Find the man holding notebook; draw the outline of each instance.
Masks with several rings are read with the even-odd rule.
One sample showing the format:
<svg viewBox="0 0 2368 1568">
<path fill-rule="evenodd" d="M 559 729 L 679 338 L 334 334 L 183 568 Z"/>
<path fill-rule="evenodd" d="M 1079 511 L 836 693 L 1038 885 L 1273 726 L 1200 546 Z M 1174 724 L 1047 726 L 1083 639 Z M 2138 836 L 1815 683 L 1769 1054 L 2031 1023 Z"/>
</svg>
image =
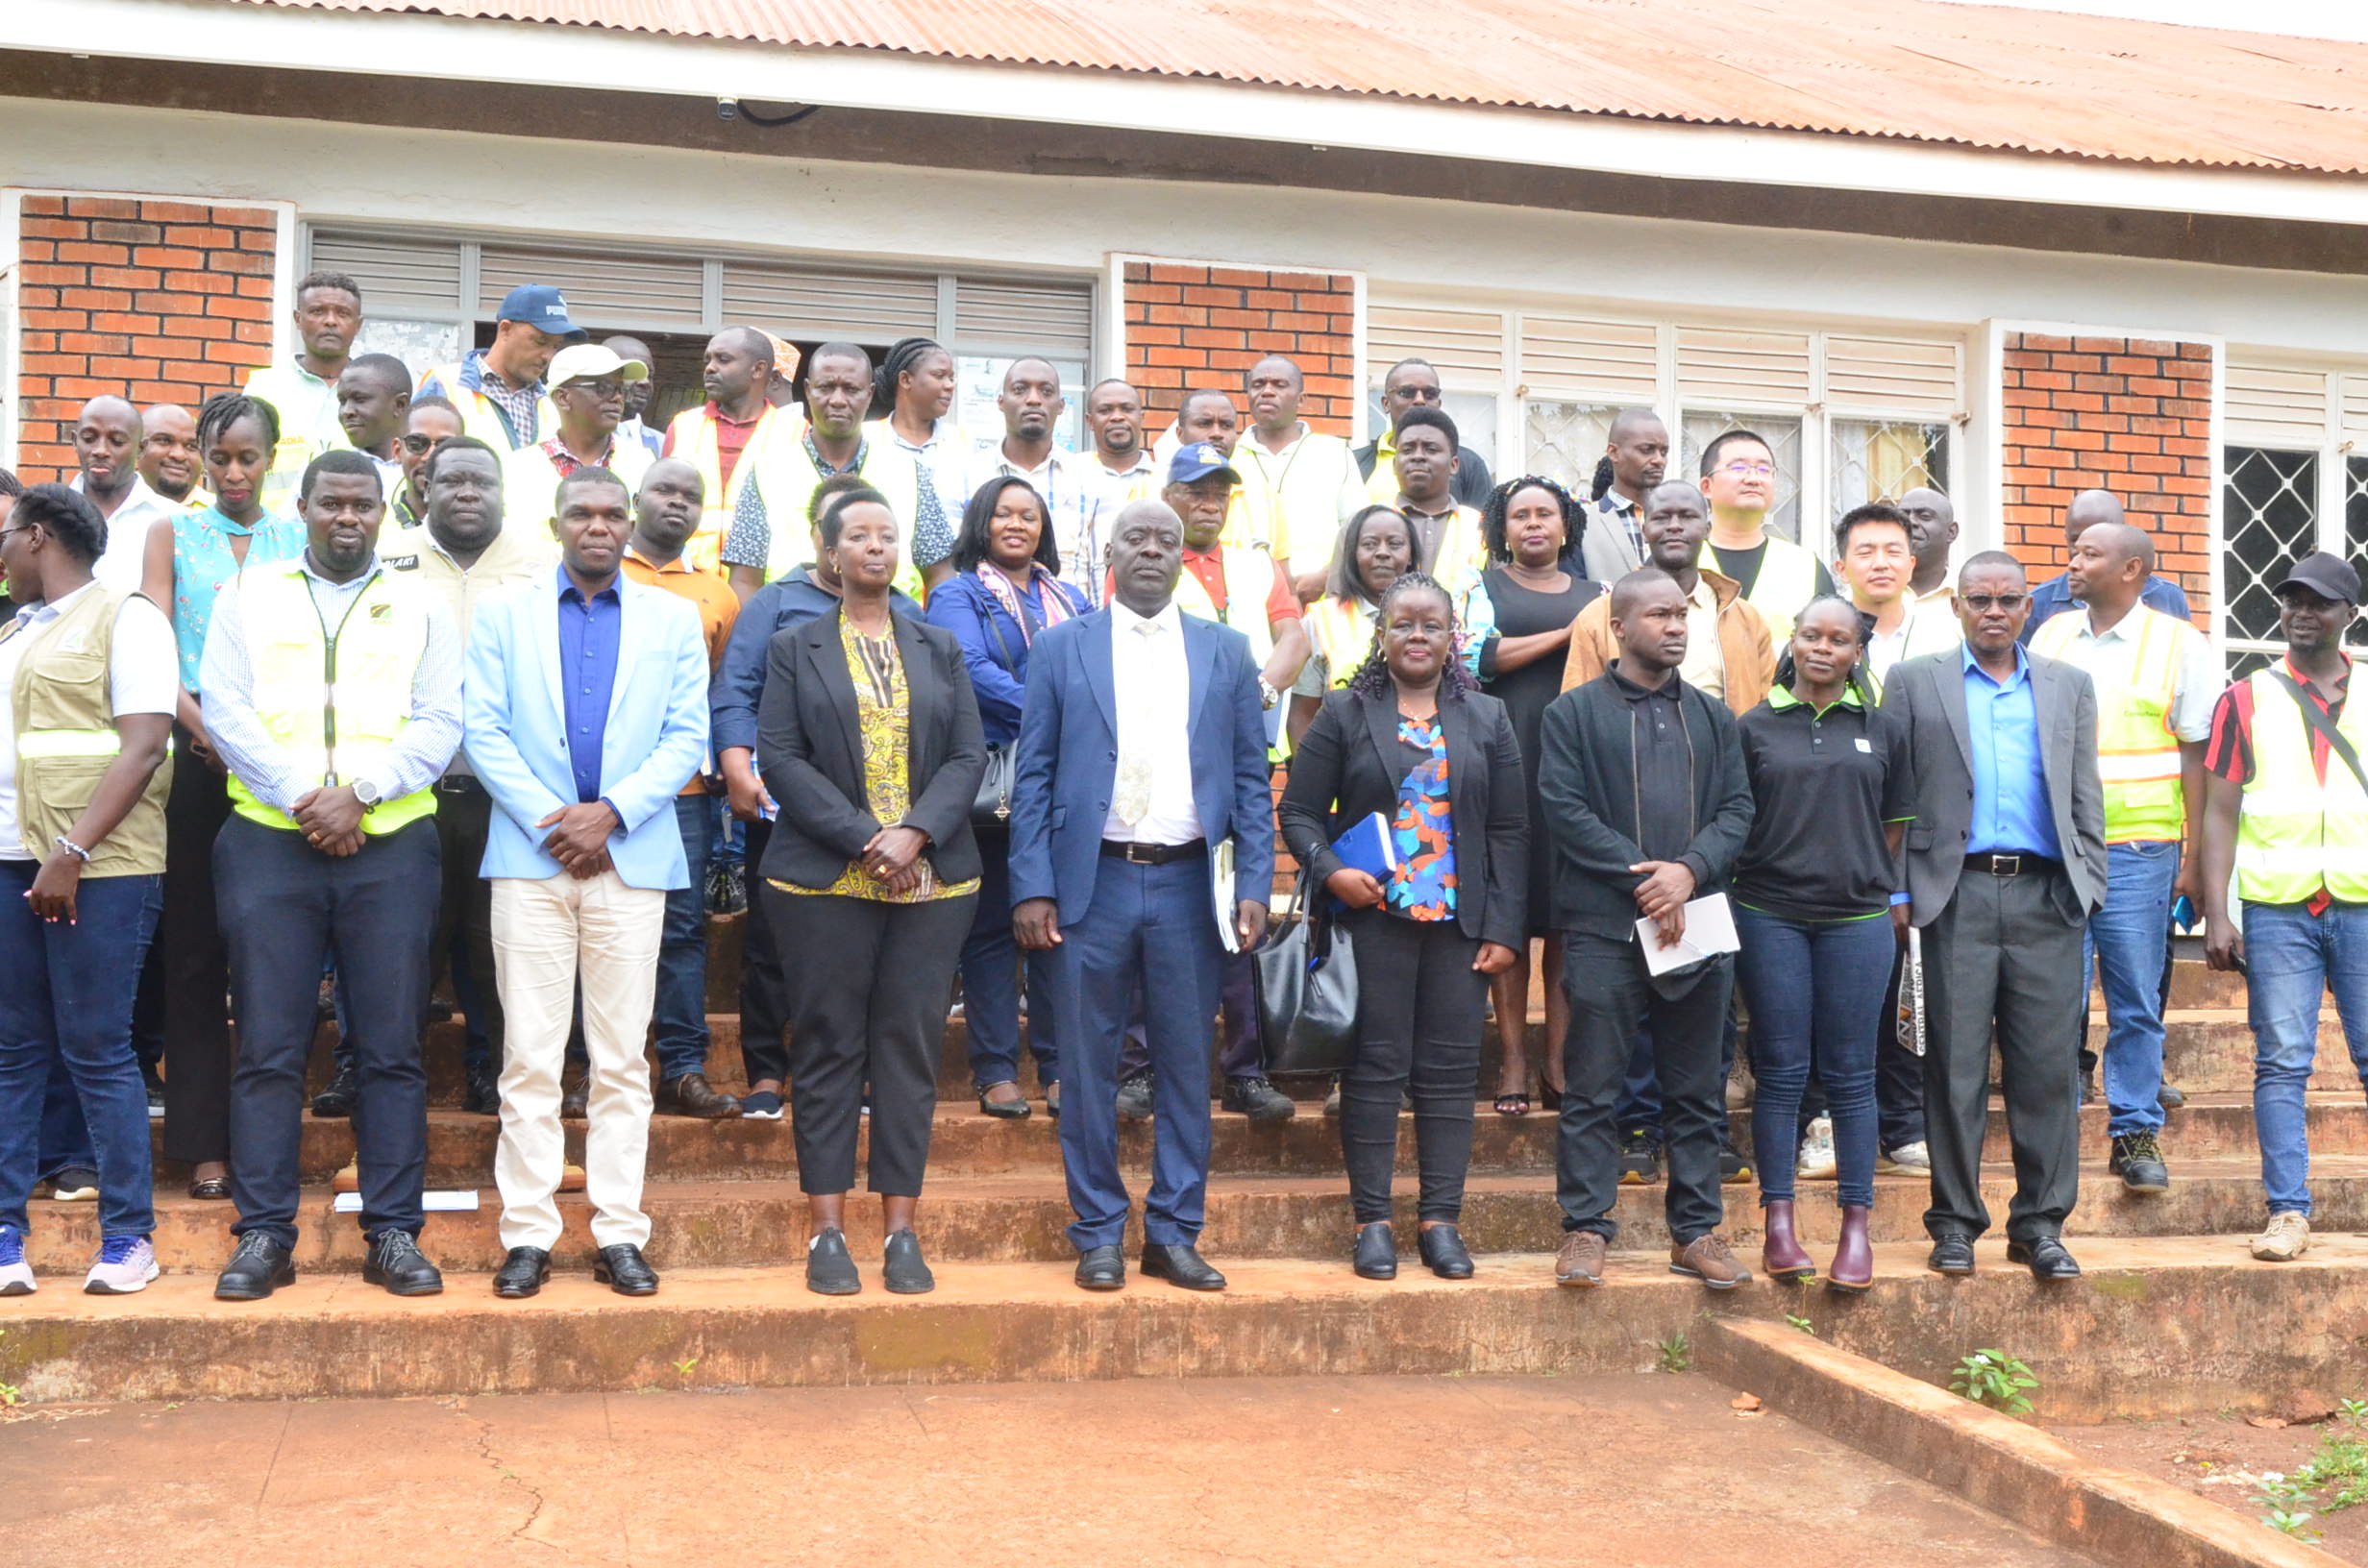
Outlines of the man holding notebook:
<svg viewBox="0 0 2368 1568">
<path fill-rule="evenodd" d="M 1566 933 L 1564 982 L 1571 1009 L 1556 1178 L 1566 1235 L 1556 1262 L 1557 1283 L 1583 1287 L 1601 1284 L 1619 1177 L 1614 1106 L 1637 1032 L 1649 1031 L 1663 1100 L 1668 1171 L 1665 1202 L 1673 1269 L 1723 1291 L 1751 1278 L 1715 1229 L 1722 1220 L 1718 1134 L 1724 1118 L 1721 1034 L 1733 982 L 1731 952 L 1652 974 L 1644 941 L 1669 946 L 1684 935 L 1689 902 L 1723 892 L 1753 820 L 1753 802 L 1736 726 L 1724 704 L 1690 685 L 1678 673 L 1687 651 L 1689 600 L 1673 577 L 1650 569 L 1622 577 L 1610 594 L 1610 629 L 1619 651 L 1601 675 L 1558 697 L 1542 718 L 1539 783 L 1546 819 L 1543 850 L 1553 856 L 1553 917 Z"/>
</svg>

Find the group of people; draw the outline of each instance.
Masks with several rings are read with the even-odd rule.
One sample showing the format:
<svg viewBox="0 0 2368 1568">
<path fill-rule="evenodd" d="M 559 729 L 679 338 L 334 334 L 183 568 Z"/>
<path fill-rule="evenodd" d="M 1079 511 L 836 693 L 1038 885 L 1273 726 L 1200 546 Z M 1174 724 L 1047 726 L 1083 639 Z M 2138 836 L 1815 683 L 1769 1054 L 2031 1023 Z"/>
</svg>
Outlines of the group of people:
<svg viewBox="0 0 2368 1568">
<path fill-rule="evenodd" d="M 0 1295 L 28 1292 L 27 1198 L 96 1196 L 103 1240 L 86 1288 L 135 1292 L 155 1277 L 148 1118 L 160 1098 L 164 1154 L 239 1215 L 217 1296 L 259 1300 L 293 1278 L 307 1062 L 324 1011 L 337 1017 L 337 1064 L 312 1114 L 352 1117 L 366 1279 L 403 1296 L 443 1288 L 420 1246 L 428 1102 L 421 1041 L 442 976 L 466 1025 L 465 1107 L 500 1117 L 501 1296 L 531 1297 L 549 1277 L 564 1186 L 585 1189 L 599 1278 L 625 1295 L 656 1291 L 642 1189 L 650 1116 L 792 1118 L 814 1291 L 860 1290 L 843 1222 L 863 1141 L 891 1292 L 933 1287 L 916 1222 L 957 977 L 979 1112 L 1025 1118 L 1022 1051 L 1060 1135 L 1083 1288 L 1124 1286 L 1122 1119 L 1155 1121 L 1140 1270 L 1190 1289 L 1225 1286 L 1202 1255 L 1215 1036 L 1225 1109 L 1264 1123 L 1297 1111 L 1269 1078 L 1255 975 L 1282 848 L 1358 974 L 1354 1058 L 1334 1088 L 1359 1275 L 1395 1275 L 1392 1181 L 1400 1111 L 1414 1112 L 1420 1262 L 1447 1279 L 1475 1271 L 1458 1229 L 1491 1008 L 1501 1049 L 1495 1114 L 1559 1109 L 1560 1283 L 1601 1283 L 1621 1183 L 1665 1179 L 1671 1268 L 1724 1290 L 1751 1277 L 1723 1236 L 1723 1184 L 1759 1175 L 1764 1273 L 1865 1290 L 1877 1170 L 1930 1172 L 1932 1268 L 1972 1270 L 1993 1031 L 2015 1163 L 2009 1254 L 2046 1281 L 2079 1274 L 2060 1234 L 2075 1198 L 2087 974 L 2103 971 L 2111 1169 L 2134 1192 L 2165 1189 L 2162 990 L 2174 905 L 2199 907 L 2215 965 L 2250 955 L 2269 1222 L 2255 1255 L 2294 1258 L 2309 1239 L 2303 1087 L 2330 976 L 2368 1084 L 2368 998 L 2346 926 L 2368 901 L 2368 799 L 2341 644 L 2359 594 L 2349 565 L 2314 555 L 2277 584 L 2290 655 L 2229 688 L 2140 529 L 2101 491 L 2072 503 L 2069 571 L 2034 590 L 2014 556 L 1978 552 L 1949 580 L 1955 512 L 1929 487 L 1842 516 L 1829 565 L 1767 527 L 1779 477 L 1766 440 L 1730 429 L 1679 479 L 1661 420 L 1622 410 L 1588 493 L 1534 474 L 1492 483 L 1418 358 L 1386 376 L 1387 430 L 1367 450 L 1307 427 L 1292 359 L 1260 358 L 1242 390 L 1193 389 L 1157 441 L 1123 379 L 1085 389 L 1083 452 L 1057 443 L 1067 395 L 1045 358 L 1006 367 L 995 437 L 954 424 L 955 358 L 931 340 L 796 349 L 748 327 L 705 345 L 703 403 L 649 429 L 650 349 L 580 331 L 556 288 L 514 289 L 487 346 L 421 374 L 352 348 L 364 317 L 354 281 L 319 272 L 297 285 L 297 355 L 190 412 L 98 397 L 80 412 L 71 483 L 0 486 L 0 554 L 16 612 L 0 644 L 12 702 L 0 774 Z M 707 915 L 746 910 L 739 1095 L 708 1081 Z M 1837 1178 L 1840 1239 L 1821 1269 L 1793 1219 L 1798 1178 Z M 1725 1131 L 1740 1014 L 1756 1083 L 1747 1160 Z M 1535 1077 L 1527 1017 L 1533 963 L 1548 1001 Z M 582 1170 L 564 1160 L 567 1116 L 587 1119 Z"/>
</svg>

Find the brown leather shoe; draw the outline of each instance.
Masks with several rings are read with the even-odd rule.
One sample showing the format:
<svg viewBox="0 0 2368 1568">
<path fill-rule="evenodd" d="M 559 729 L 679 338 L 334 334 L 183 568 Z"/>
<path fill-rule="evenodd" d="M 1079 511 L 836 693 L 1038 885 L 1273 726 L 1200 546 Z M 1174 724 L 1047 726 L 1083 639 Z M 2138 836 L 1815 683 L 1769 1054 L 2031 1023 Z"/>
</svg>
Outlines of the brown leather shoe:
<svg viewBox="0 0 2368 1568">
<path fill-rule="evenodd" d="M 1698 1279 L 1709 1288 L 1715 1291 L 1729 1290 L 1749 1283 L 1751 1275 L 1736 1257 L 1727 1241 L 1715 1233 L 1708 1233 L 1683 1247 L 1672 1244 L 1669 1267 L 1671 1271 Z"/>
<path fill-rule="evenodd" d="M 659 1109 L 666 1114 L 703 1119 L 720 1119 L 739 1116 L 739 1103 L 734 1097 L 715 1090 L 702 1073 L 690 1071 L 663 1085 L 659 1098 Z"/>
<path fill-rule="evenodd" d="M 1591 1287 L 1600 1286 L 1608 1248 L 1604 1237 L 1591 1231 L 1566 1232 L 1556 1260 L 1556 1282 L 1560 1286 Z"/>
</svg>

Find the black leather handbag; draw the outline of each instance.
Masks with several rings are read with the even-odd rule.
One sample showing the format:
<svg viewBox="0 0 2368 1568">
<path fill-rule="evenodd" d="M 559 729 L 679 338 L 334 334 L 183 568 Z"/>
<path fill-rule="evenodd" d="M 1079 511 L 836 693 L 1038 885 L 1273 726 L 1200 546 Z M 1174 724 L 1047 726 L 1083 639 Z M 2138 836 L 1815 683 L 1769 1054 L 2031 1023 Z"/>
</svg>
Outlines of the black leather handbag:
<svg viewBox="0 0 2368 1568">
<path fill-rule="evenodd" d="M 1357 1034 L 1358 980 L 1350 933 L 1334 918 L 1308 910 L 1310 873 L 1303 870 L 1290 905 L 1253 956 L 1267 1068 L 1270 1074 L 1342 1072 L 1354 1059 Z"/>
<path fill-rule="evenodd" d="M 1015 747 L 1010 744 L 991 744 L 986 747 L 986 764 L 979 782 L 971 812 L 973 826 L 981 828 L 1007 829 L 1011 811 L 1016 770 Z M 1010 652 L 991 613 L 981 617 L 1001 657 L 1005 671 L 1012 670 Z"/>
</svg>

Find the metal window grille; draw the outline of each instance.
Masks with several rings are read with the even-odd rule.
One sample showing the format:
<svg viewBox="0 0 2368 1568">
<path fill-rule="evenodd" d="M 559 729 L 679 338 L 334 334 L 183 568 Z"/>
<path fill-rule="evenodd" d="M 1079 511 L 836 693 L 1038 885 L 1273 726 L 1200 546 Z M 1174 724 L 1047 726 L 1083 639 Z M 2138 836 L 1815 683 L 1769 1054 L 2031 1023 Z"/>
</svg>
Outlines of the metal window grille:
<svg viewBox="0 0 2368 1568">
<path fill-rule="evenodd" d="M 1896 502 L 1907 491 L 1924 486 L 1947 493 L 1950 474 L 1949 427 L 1946 423 L 1842 418 L 1830 420 L 1832 506 L 1837 517 L 1857 506 L 1873 502 Z"/>
<path fill-rule="evenodd" d="M 1618 409 L 1611 405 L 1566 402 L 1533 400 L 1524 404 L 1526 472 L 1556 479 L 1583 502 L 1590 496 L 1598 464 L 1609 443 L 1610 429 Z"/>
<path fill-rule="evenodd" d="M 1670 477 L 1693 480 L 1700 474 L 1701 452 L 1721 433 L 1737 429 L 1751 430 L 1768 442 L 1776 470 L 1774 499 L 1766 519 L 1766 527 L 1788 541 L 1801 542 L 1801 487 L 1804 419 L 1798 415 L 1688 408 L 1681 417 L 1682 462 L 1672 468 Z"/>
<path fill-rule="evenodd" d="M 2231 653 L 2272 649 L 2279 635 L 2278 606 L 2273 588 L 2294 562 L 2318 548 L 2319 453 L 2229 445 L 2224 451 L 2224 582 L 2223 629 Z"/>
</svg>

